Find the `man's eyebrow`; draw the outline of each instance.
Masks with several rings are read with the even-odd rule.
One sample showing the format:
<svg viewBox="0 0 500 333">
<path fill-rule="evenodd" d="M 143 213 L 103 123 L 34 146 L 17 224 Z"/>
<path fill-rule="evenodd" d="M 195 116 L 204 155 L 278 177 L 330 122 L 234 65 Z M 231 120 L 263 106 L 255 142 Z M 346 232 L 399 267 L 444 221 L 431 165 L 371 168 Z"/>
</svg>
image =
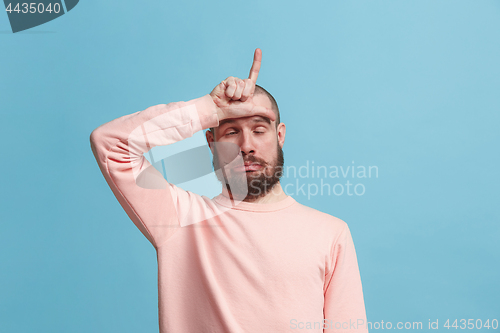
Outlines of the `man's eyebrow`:
<svg viewBox="0 0 500 333">
<path fill-rule="evenodd" d="M 259 116 L 255 118 L 251 121 L 256 122 L 265 122 L 269 124 L 271 124 L 271 120 L 269 118 L 261 116 Z"/>
<path fill-rule="evenodd" d="M 218 127 L 222 127 L 224 124 L 229 123 L 233 123 L 236 121 L 233 119 L 225 119 L 221 121 L 220 120 Z"/>
<path fill-rule="evenodd" d="M 251 122 L 265 122 L 269 124 L 271 124 L 271 120 L 269 118 L 261 116 L 257 116 L 251 120 L 253 121 Z M 220 121 L 218 126 L 219 128 L 223 126 L 225 124 L 231 123 L 235 123 L 235 119 L 233 118 L 229 119 L 225 119 L 221 121 Z"/>
</svg>

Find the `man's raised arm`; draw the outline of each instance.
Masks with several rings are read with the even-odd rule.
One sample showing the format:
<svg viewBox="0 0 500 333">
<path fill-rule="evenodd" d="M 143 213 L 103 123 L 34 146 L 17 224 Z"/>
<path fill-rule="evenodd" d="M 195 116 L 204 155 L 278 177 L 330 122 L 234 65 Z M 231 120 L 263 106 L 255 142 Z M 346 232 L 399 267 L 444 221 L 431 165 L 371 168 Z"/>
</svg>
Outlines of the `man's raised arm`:
<svg viewBox="0 0 500 333">
<path fill-rule="evenodd" d="M 218 126 L 217 108 L 210 95 L 186 102 L 177 102 L 152 106 L 144 110 L 120 117 L 98 127 L 90 134 L 90 142 L 92 150 L 102 173 L 109 186 L 125 211 L 134 223 L 155 248 L 159 246 L 176 231 L 179 224 L 178 213 L 189 208 L 181 205 L 189 205 L 189 198 L 178 198 L 178 196 L 188 196 L 192 193 L 181 191 L 173 185 L 167 183 L 161 174 L 146 159 L 143 154 L 156 146 L 171 144 L 189 137 L 199 130 Z"/>
<path fill-rule="evenodd" d="M 167 182 L 143 155 L 155 146 L 168 145 L 190 137 L 199 130 L 216 127 L 221 119 L 258 115 L 264 115 L 274 120 L 274 111 L 253 104 L 252 97 L 260 65 L 261 53 L 260 49 L 256 49 L 250 77 L 242 84 L 240 79 L 229 77 L 214 88 L 210 94 L 187 102 L 176 102 L 151 106 L 144 110 L 120 117 L 98 127 L 90 135 L 91 148 L 104 177 L 118 201 L 134 223 L 155 248 L 161 246 L 178 228 L 182 219 L 188 215 L 192 221 L 202 221 L 209 215 L 208 208 L 201 196 L 183 190 Z"/>
</svg>

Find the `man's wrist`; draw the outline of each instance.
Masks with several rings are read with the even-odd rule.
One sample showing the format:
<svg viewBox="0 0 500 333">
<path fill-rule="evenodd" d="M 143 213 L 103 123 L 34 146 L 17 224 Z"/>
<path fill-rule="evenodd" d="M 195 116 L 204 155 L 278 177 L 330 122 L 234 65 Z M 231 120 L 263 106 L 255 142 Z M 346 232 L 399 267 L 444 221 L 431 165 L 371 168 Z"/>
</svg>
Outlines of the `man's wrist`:
<svg viewBox="0 0 500 333">
<path fill-rule="evenodd" d="M 185 117 L 185 121 L 188 121 L 188 117 L 192 125 L 193 133 L 205 129 L 218 126 L 218 122 L 217 107 L 210 95 L 206 95 L 196 99 L 189 102 L 190 103 L 194 103 L 194 108 L 188 108 L 188 113 Z"/>
<path fill-rule="evenodd" d="M 224 119 L 224 115 L 222 111 L 219 107 L 216 107 L 218 120 L 219 122 Z"/>
<path fill-rule="evenodd" d="M 215 107 L 217 116 L 219 122 L 225 118 L 224 112 L 219 107 L 216 102 L 216 97 L 211 93 L 209 94 Z"/>
</svg>

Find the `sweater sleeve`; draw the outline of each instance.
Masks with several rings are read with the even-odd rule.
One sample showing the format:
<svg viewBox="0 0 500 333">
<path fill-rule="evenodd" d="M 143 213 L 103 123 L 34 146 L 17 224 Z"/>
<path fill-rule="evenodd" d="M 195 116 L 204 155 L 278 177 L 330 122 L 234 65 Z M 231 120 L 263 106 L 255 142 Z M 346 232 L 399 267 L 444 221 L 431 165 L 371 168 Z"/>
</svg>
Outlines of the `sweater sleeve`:
<svg viewBox="0 0 500 333">
<path fill-rule="evenodd" d="M 326 325 L 324 325 L 324 332 L 337 332 L 364 333 L 368 332 L 366 315 L 361 281 L 355 249 L 351 234 L 347 224 L 345 224 L 343 230 L 336 241 L 335 241 L 331 250 L 331 263 L 325 277 L 324 300 L 324 316 Z"/>
<path fill-rule="evenodd" d="M 180 227 L 180 215 L 193 210 L 191 205 L 203 205 L 203 199 L 198 195 L 185 191 L 166 181 L 162 174 L 155 169 L 143 155 L 155 146 L 171 144 L 190 137 L 199 130 L 218 126 L 218 119 L 215 105 L 210 94 L 187 102 L 176 102 L 151 106 L 144 110 L 120 117 L 104 124 L 94 129 L 90 136 L 90 145 L 99 167 L 106 181 L 117 199 L 132 221 L 156 249 Z M 195 209 L 194 213 L 202 214 L 203 209 Z"/>
</svg>

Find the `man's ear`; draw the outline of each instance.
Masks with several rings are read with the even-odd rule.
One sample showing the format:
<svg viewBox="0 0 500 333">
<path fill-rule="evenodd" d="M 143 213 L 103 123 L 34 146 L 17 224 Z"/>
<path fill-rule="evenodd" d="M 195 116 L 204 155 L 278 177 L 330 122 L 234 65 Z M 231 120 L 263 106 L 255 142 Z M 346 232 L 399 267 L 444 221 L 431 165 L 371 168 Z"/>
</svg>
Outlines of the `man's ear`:
<svg viewBox="0 0 500 333">
<path fill-rule="evenodd" d="M 284 123 L 280 123 L 278 126 L 277 131 L 277 135 L 278 143 L 282 149 L 285 141 L 286 127 Z"/>
<path fill-rule="evenodd" d="M 213 145 L 210 143 L 214 142 L 214 135 L 210 129 L 208 130 L 207 130 L 205 134 L 207 142 L 209 146 L 212 153 L 212 154 L 214 153 L 213 149 Z"/>
</svg>

